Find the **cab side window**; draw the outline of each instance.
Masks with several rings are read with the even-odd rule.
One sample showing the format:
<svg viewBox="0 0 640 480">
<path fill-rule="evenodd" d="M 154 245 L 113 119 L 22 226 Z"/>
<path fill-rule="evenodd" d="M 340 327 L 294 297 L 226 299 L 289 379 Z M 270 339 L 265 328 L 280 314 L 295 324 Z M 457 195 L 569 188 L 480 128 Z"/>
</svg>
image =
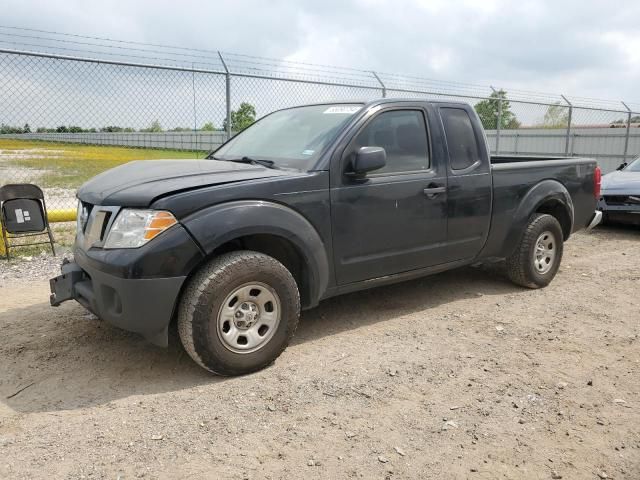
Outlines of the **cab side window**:
<svg viewBox="0 0 640 480">
<path fill-rule="evenodd" d="M 386 173 L 391 174 L 405 172 L 425 170 L 429 168 L 429 153 L 427 131 L 423 113 L 418 110 L 394 110 L 381 113 L 371 120 L 357 135 L 352 142 L 348 150 L 350 156 L 354 156 L 360 147 L 367 146 L 381 147 L 385 149 L 387 158 L 386 166 L 373 172 L 373 174 Z"/>
<path fill-rule="evenodd" d="M 469 115 L 464 109 L 456 108 L 441 108 L 440 110 L 449 152 L 450 165 L 453 170 L 461 170 L 469 167 L 480 160 L 480 155 L 476 136 Z"/>
</svg>

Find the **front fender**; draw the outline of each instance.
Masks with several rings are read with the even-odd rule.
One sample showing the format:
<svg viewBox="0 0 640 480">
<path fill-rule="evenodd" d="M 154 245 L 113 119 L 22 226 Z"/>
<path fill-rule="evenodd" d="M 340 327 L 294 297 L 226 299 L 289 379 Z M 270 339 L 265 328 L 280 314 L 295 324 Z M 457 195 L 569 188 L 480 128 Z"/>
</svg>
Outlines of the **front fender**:
<svg viewBox="0 0 640 480">
<path fill-rule="evenodd" d="M 529 218 L 545 203 L 552 201 L 557 201 L 562 205 L 570 220 L 572 226 L 568 230 L 569 233 L 573 230 L 574 210 L 572 199 L 568 191 L 563 184 L 555 180 L 548 179 L 540 182 L 535 185 L 526 193 L 515 212 L 513 218 L 509 231 L 507 235 L 502 249 L 505 253 L 505 257 L 511 255 L 516 248 L 522 234 L 528 223 Z"/>
<path fill-rule="evenodd" d="M 182 223 L 195 239 L 206 254 L 210 254 L 217 248 L 234 239 L 253 234 L 270 234 L 282 237 L 290 241 L 302 256 L 309 270 L 310 276 L 309 280 L 310 286 L 311 303 L 316 304 L 327 289 L 329 278 L 329 263 L 325 246 L 318 232 L 306 218 L 291 208 L 272 202 L 260 200 L 241 200 L 212 206 L 194 213 L 183 219 Z"/>
</svg>

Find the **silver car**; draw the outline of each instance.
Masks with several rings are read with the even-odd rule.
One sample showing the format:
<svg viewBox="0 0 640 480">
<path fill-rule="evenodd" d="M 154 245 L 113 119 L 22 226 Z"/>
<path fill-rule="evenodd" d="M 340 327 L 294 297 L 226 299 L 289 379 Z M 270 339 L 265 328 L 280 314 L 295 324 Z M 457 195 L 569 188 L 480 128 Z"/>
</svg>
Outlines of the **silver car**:
<svg viewBox="0 0 640 480">
<path fill-rule="evenodd" d="M 601 187 L 601 196 L 598 205 L 598 209 L 602 211 L 604 215 L 603 222 L 609 221 L 631 223 L 640 225 L 640 155 L 628 163 L 624 163 L 615 171 L 603 176 Z"/>
</svg>

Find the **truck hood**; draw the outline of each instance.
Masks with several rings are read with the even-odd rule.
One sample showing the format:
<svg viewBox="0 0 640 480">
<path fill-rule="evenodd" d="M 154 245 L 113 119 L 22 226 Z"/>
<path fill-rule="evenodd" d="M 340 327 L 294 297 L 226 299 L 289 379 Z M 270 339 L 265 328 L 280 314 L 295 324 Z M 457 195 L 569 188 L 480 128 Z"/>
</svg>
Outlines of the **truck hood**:
<svg viewBox="0 0 640 480">
<path fill-rule="evenodd" d="M 614 171 L 602 177 L 602 193 L 608 193 L 613 191 L 621 193 L 636 194 L 640 194 L 640 172 L 620 171 Z"/>
<path fill-rule="evenodd" d="M 82 185 L 78 191 L 78 198 L 85 202 L 101 205 L 136 207 L 147 207 L 157 198 L 173 193 L 202 187 L 288 175 L 292 173 L 282 170 L 270 169 L 262 166 L 214 160 L 146 160 L 144 161 L 134 161 L 101 173 Z"/>
</svg>

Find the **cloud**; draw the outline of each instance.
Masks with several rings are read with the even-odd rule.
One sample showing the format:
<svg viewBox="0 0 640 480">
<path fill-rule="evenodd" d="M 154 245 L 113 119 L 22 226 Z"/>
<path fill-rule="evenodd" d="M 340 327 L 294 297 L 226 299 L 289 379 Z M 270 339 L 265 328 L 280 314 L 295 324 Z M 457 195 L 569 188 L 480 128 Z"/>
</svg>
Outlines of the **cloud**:
<svg viewBox="0 0 640 480">
<path fill-rule="evenodd" d="M 3 24 L 148 42 L 242 53 L 308 62 L 415 75 L 430 78 L 517 89 L 563 93 L 571 95 L 640 101 L 637 86 L 640 82 L 640 59 L 638 41 L 639 2 L 625 1 L 614 6 L 601 2 L 535 0 L 515 2 L 496 0 L 454 2 L 442 0 L 355 0 L 295 1 L 291 0 L 215 2 L 140 0 L 135 1 L 107 0 L 97 3 L 77 0 L 21 1 L 9 1 L 3 9 Z"/>
</svg>

